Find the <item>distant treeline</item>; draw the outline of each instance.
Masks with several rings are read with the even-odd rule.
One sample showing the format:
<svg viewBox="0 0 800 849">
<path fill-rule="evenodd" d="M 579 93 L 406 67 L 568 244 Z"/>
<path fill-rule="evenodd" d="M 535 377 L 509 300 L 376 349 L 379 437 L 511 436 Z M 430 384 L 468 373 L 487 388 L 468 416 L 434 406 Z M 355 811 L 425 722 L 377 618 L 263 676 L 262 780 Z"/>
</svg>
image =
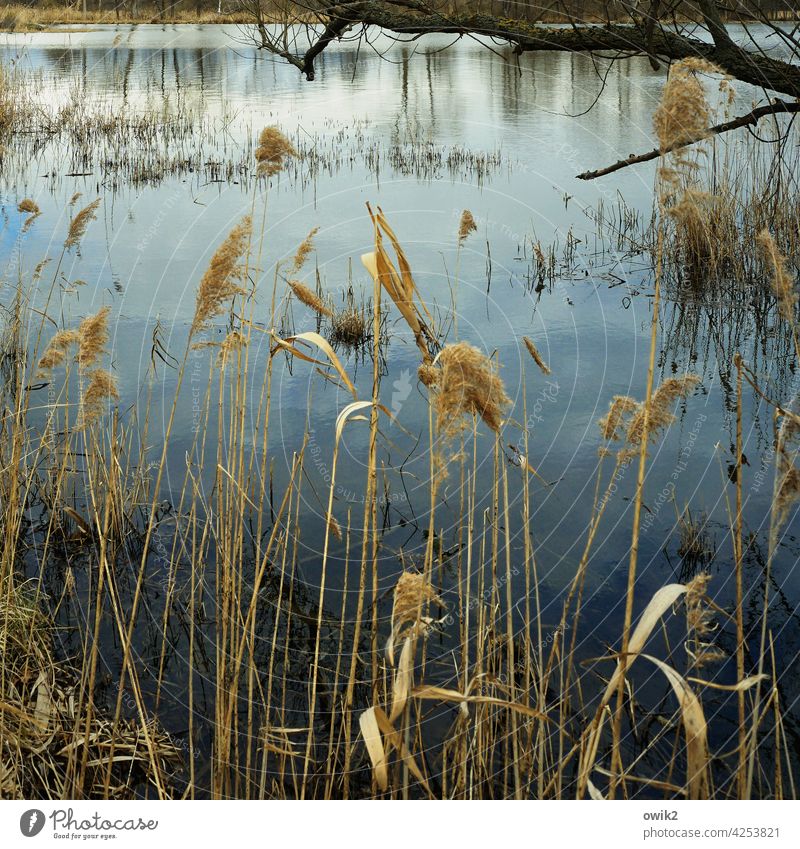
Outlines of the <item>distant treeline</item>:
<svg viewBox="0 0 800 849">
<path fill-rule="evenodd" d="M 259 0 L 76 0 L 65 2 L 61 0 L 18 0 L 5 8 L 24 8 L 33 20 L 40 19 L 54 22 L 59 19 L 70 21 L 85 12 L 94 17 L 98 15 L 120 18 L 186 20 L 196 19 L 211 20 L 216 16 L 228 19 L 245 20 L 254 8 L 259 5 Z M 513 19 L 551 23 L 572 20 L 594 22 L 630 20 L 631 14 L 645 15 L 651 7 L 651 0 L 564 0 L 560 2 L 526 2 L 522 0 L 430 0 L 430 5 L 443 12 L 466 13 L 473 12 Z M 775 19 L 798 18 L 797 0 L 725 0 L 718 4 L 724 17 L 730 20 L 769 18 Z M 260 6 L 265 16 L 279 18 L 286 12 L 298 17 L 308 14 L 309 7 L 325 8 L 326 2 L 294 3 L 282 0 L 260 0 Z M 689 1 L 681 4 L 661 3 L 661 17 L 668 18 L 674 16 L 680 20 L 701 20 L 698 3 Z"/>
</svg>

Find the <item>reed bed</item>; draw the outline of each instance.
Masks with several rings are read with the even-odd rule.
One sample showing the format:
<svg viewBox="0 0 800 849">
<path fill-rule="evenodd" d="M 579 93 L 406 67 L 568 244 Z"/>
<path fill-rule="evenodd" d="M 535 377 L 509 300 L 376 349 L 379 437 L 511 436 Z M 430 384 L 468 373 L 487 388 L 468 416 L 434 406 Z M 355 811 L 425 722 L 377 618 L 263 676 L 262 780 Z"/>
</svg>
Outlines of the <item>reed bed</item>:
<svg viewBox="0 0 800 849">
<path fill-rule="evenodd" d="M 794 798 L 794 767 L 769 624 L 769 575 L 782 531 L 798 498 L 797 417 L 788 398 L 774 401 L 778 421 L 775 499 L 761 609 L 746 634 L 742 594 L 727 609 L 714 602 L 714 582 L 701 566 L 647 598 L 636 588 L 637 553 L 649 453 L 701 381 L 692 373 L 659 379 L 654 364 L 660 308 L 655 298 L 647 389 L 643 398 L 616 397 L 599 423 L 595 496 L 581 552 L 555 622 L 542 614 L 532 506 L 537 479 L 526 429 L 515 420 L 501 361 L 464 341 L 445 339 L 387 214 L 368 209 L 375 249 L 361 257 L 373 283 L 371 301 L 360 309 L 359 335 L 370 341 L 371 381 L 357 383 L 320 329 L 341 327 L 342 317 L 298 278 L 312 253 L 312 233 L 289 263 L 276 261 L 269 313 L 257 306 L 252 271 L 267 264 L 258 234 L 266 224 L 254 203 L 218 247 L 198 286 L 195 312 L 184 351 L 173 364 L 174 393 L 157 434 L 151 402 L 156 375 L 122 404 L 108 349 L 110 313 L 103 307 L 69 327 L 34 311 L 24 280 L 6 320 L 0 471 L 2 558 L 0 562 L 0 794 L 11 797 L 308 798 Z M 382 368 L 387 315 L 400 322 L 419 361 L 419 388 L 429 411 L 420 542 L 411 550 L 392 550 L 381 516 L 381 490 L 389 487 L 379 448 L 391 442 L 395 415 Z M 628 581 L 617 639 L 603 658 L 585 657 L 587 574 L 618 472 L 637 469 Z M 276 481 L 269 446 L 276 364 L 287 362 L 323 385 L 336 384 L 339 416 L 323 443 L 316 441 L 313 405 L 283 478 Z M 197 362 L 204 376 L 197 427 L 177 466 L 170 450 L 181 391 Z M 343 502 L 336 489 L 349 436 L 364 433 L 362 497 Z M 301 148 L 272 127 L 260 136 L 258 163 L 275 175 L 293 166 Z M 315 313 L 318 331 L 279 333 L 279 311 L 293 297 Z M 72 215 L 63 250 L 79 245 L 97 208 L 93 201 Z M 739 588 L 744 558 L 740 476 L 731 526 Z M 764 394 L 754 370 L 738 357 L 737 411 L 741 436 L 743 380 Z M 534 381 L 560 364 L 545 363 L 531 339 L 519 338 L 520 351 L 535 360 Z M 71 652 L 54 653 L 55 625 L 72 624 Z M 307 472 L 324 451 L 326 489 L 316 490 Z M 318 580 L 306 580 L 305 540 L 322 540 L 311 552 Z M 785 263 L 775 262 L 768 279 L 784 291 Z M 458 502 L 457 520 L 441 529 L 446 501 Z M 725 705 L 737 714 L 737 732 L 724 725 Z M 663 252 L 671 238 L 664 217 L 658 241 Z M 694 551 L 705 550 L 697 531 L 686 535 Z M 316 519 L 301 509 L 310 498 L 320 505 Z M 263 336 L 269 344 L 265 362 L 254 351 Z M 516 452 L 511 463 L 506 446 L 513 434 Z M 740 437 L 734 463 L 743 468 Z"/>
</svg>

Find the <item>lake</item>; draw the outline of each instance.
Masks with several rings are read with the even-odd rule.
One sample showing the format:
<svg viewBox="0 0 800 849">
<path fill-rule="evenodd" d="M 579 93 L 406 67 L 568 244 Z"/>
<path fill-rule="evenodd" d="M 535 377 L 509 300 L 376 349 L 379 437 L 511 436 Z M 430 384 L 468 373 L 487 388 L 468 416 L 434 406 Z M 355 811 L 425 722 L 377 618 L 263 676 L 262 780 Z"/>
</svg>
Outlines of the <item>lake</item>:
<svg viewBox="0 0 800 849">
<path fill-rule="evenodd" d="M 276 262 L 291 257 L 312 228 L 319 228 L 301 280 L 324 293 L 334 308 L 372 302 L 373 284 L 359 258 L 375 246 L 367 204 L 383 209 L 408 257 L 419 291 L 445 341 L 466 340 L 497 359 L 517 424 L 501 441 L 509 477 L 521 474 L 513 461 L 526 431 L 532 475 L 530 527 L 544 630 L 556 628 L 591 519 L 601 437 L 597 424 L 615 395 L 645 397 L 655 276 L 649 241 L 657 163 L 634 166 L 591 182 L 576 176 L 656 146 L 651 120 L 666 78 L 641 57 L 614 64 L 564 52 L 514 56 L 501 47 L 437 36 L 397 45 L 377 32 L 370 48 L 342 41 L 318 58 L 316 82 L 305 82 L 294 67 L 254 49 L 241 27 L 141 25 L 3 36 L 3 60 L 26 78 L 30 97 L 54 113 L 63 104 L 92 128 L 105 120 L 110 129 L 78 139 L 73 131 L 16 137 L 2 163 L 4 304 L 41 259 L 60 252 L 75 195 L 103 201 L 79 248 L 64 257 L 59 309 L 67 327 L 104 305 L 111 306 L 111 359 L 125 411 L 152 386 L 149 443 L 156 461 L 177 387 L 176 372 L 159 360 L 152 381 L 154 331 L 165 351 L 180 361 L 194 314 L 197 287 L 214 251 L 239 219 L 252 211 L 263 254 L 254 266 L 253 321 L 267 330 Z M 740 353 L 779 399 L 792 399 L 797 380 L 774 304 L 762 313 L 744 296 L 720 313 L 665 285 L 659 318 L 655 381 L 692 371 L 702 381 L 676 409 L 676 420 L 650 451 L 644 500 L 634 616 L 660 586 L 690 577 L 690 564 L 680 550 L 680 516 L 701 517 L 712 549 L 710 594 L 724 607 L 735 597 L 730 525 L 736 417 L 734 353 Z M 391 412 L 378 441 L 381 532 L 378 574 L 381 644 L 386 639 L 392 591 L 404 564 L 419 563 L 427 546 L 429 506 L 428 395 L 416 378 L 420 352 L 396 308 L 387 306 L 381 399 Z M 312 365 L 280 356 L 275 359 L 269 439 L 265 456 L 254 432 L 244 438 L 270 470 L 269 486 L 282 493 L 291 475 L 293 454 L 308 440 L 303 494 L 298 499 L 297 586 L 312 599 L 318 594 L 336 416 L 352 398 L 343 386 L 324 381 Z M 627 582 L 636 465 L 621 470 L 588 562 L 579 657 L 595 657 L 618 645 Z M 757 655 L 766 543 L 772 497 L 773 435 L 771 409 L 746 384 L 743 483 L 745 531 L 753 536 L 744 565 L 749 650 Z M 790 745 L 798 745 L 796 520 L 792 517 L 774 562 L 771 625 L 784 676 L 778 682 Z M 161 499 L 176 509 L 189 456 L 200 457 L 195 433 L 213 351 L 193 349 L 180 390 Z M 360 547 L 370 427 L 355 421 L 345 429 L 337 469 L 334 513 Z M 174 609 L 159 716 L 174 738 L 187 736 L 187 633 Z M 145 694 L 152 691 L 164 645 L 156 638 L 163 614 L 163 566 L 156 557 L 136 646 Z M 258 133 L 267 125 L 278 124 L 302 155 L 268 182 L 256 177 L 253 155 Z M 213 613 L 208 614 L 206 668 L 195 669 L 198 761 L 207 769 L 213 696 L 202 684 L 214 678 Z M 324 604 L 352 623 L 359 597 L 352 580 L 344 585 L 345 544 L 332 539 Z M 436 546 L 449 549 L 462 512 L 455 459 L 436 508 Z M 279 335 L 326 329 L 315 312 L 293 298 L 279 278 Z M 477 439 L 477 516 L 491 505 L 495 442 L 484 427 Z M 371 351 L 336 348 L 362 399 L 372 392 Z M 251 346 L 248 403 L 256 406 L 269 355 L 270 336 L 255 332 Z M 102 663 L 110 683 L 119 672 L 120 642 L 109 619 L 103 625 Z M 429 640 L 428 661 L 444 683 L 453 641 L 445 635 Z M 60 625 L 88 616 L 91 579 L 87 569 Z M 208 462 L 195 471 L 204 504 L 212 504 L 217 468 Z M 522 494 L 511 495 L 509 510 L 516 523 L 508 543 L 517 557 L 527 543 L 518 523 Z M 35 199 L 43 214 L 26 233 L 15 207 L 24 196 Z M 478 226 L 459 249 L 457 230 L 463 210 L 470 209 Z M 440 577 L 444 604 L 458 597 L 460 581 L 453 571 Z M 259 640 L 296 645 L 266 617 Z M 542 375 L 520 341 L 529 336 L 552 371 Z M 515 616 L 522 616 L 526 586 L 521 576 L 511 582 Z M 76 651 L 81 636 L 66 629 L 59 638 L 64 654 Z M 220 413 L 214 400 L 209 413 L 209 445 L 215 445 Z M 716 143 L 716 158 L 741 142 L 732 134 Z M 756 93 L 738 84 L 736 104 L 749 104 Z M 724 712 L 719 744 L 737 726 Z M 48 294 L 43 284 L 31 297 L 41 309 Z M 226 324 L 221 320 L 207 338 L 222 340 Z M 289 689 L 301 695 L 307 685 L 298 678 Z"/>
</svg>

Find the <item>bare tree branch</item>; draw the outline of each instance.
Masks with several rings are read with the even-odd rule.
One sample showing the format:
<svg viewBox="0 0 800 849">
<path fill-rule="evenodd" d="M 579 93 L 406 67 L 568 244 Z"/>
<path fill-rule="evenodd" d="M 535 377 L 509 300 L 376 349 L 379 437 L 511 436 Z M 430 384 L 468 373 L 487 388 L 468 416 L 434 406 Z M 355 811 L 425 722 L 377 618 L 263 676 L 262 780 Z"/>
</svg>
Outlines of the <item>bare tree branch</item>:
<svg viewBox="0 0 800 849">
<path fill-rule="evenodd" d="M 717 135 L 747 126 L 755 126 L 761 118 L 770 115 L 800 112 L 800 102 L 790 103 L 779 99 L 770 104 L 756 108 L 747 114 L 709 128 L 706 135 L 671 146 L 664 150 L 657 148 L 646 153 L 635 155 L 598 170 L 589 171 L 576 175 L 577 179 L 586 180 L 592 180 L 615 172 L 632 165 L 654 160 L 665 154 L 688 146 L 696 143 L 711 135 Z"/>
</svg>

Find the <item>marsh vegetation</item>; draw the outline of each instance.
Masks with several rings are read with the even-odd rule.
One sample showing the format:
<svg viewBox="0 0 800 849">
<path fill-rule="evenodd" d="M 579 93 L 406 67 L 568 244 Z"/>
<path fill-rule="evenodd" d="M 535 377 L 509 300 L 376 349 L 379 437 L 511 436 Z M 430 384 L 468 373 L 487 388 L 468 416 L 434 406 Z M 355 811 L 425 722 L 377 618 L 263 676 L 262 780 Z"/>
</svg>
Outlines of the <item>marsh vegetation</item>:
<svg viewBox="0 0 800 849">
<path fill-rule="evenodd" d="M 640 186 L 576 200 L 536 174 L 537 197 L 528 198 L 531 159 L 511 144 L 469 145 L 456 103 L 455 132 L 444 141 L 410 117 L 409 103 L 435 97 L 399 59 L 405 111 L 334 120 L 324 105 L 296 125 L 266 108 L 214 100 L 196 78 L 217 73 L 208 54 L 193 57 L 189 76 L 174 56 L 175 92 L 149 71 L 166 47 L 89 99 L 65 50 L 58 75 L 21 60 L 5 70 L 0 94 L 4 212 L 0 445 L 0 796 L 63 798 L 794 798 L 798 746 L 796 522 L 798 471 L 797 133 L 790 116 L 776 117 L 759 142 L 702 137 L 738 96 L 735 84 L 711 64 L 690 59 L 649 80 L 655 95 L 641 110 L 663 154 Z M 173 228 L 191 206 L 201 210 L 187 233 Z M 493 196 L 503 196 L 508 220 L 493 219 Z M 497 57 L 487 57 L 489 74 L 505 73 Z M 575 175 L 574 149 L 563 151 L 569 175 Z M 701 143 L 672 150 L 686 133 Z"/>
</svg>

